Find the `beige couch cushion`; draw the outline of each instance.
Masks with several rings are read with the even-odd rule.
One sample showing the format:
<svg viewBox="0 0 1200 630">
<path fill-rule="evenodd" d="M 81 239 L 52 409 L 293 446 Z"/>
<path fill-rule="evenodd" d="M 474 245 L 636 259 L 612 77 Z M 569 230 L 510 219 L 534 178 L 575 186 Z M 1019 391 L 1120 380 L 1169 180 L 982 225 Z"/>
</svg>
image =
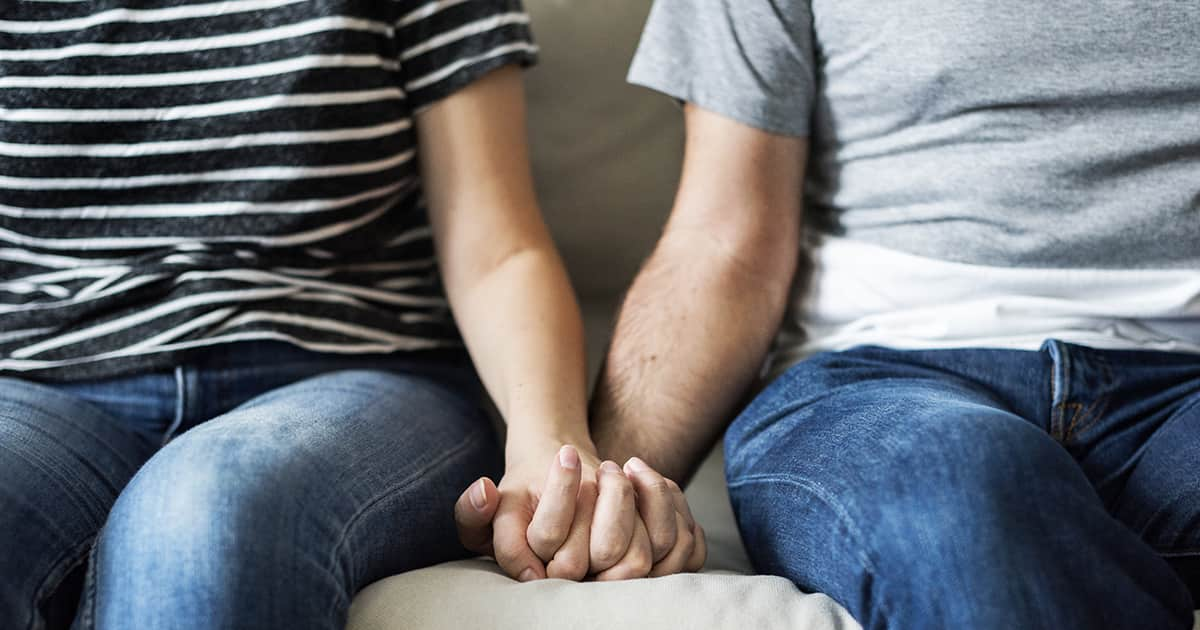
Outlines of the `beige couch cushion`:
<svg viewBox="0 0 1200 630">
<path fill-rule="evenodd" d="M 586 299 L 609 299 L 627 286 L 641 260 L 649 252 L 669 211 L 680 169 L 683 124 L 677 107 L 668 99 L 627 84 L 624 78 L 650 4 L 647 0 L 525 0 L 533 19 L 534 35 L 542 49 L 539 65 L 528 73 L 530 139 L 539 196 L 550 226 L 563 253 L 577 291 Z"/>
<path fill-rule="evenodd" d="M 487 628 L 493 630 L 613 630 L 658 630 L 727 628 L 839 630 L 856 626 L 825 596 L 797 597 L 794 585 L 781 578 L 716 574 L 682 575 L 638 581 L 583 584 L 554 580 L 525 584 L 517 583 L 496 572 L 494 564 L 476 560 L 443 565 L 383 581 L 365 590 L 355 602 L 353 630 L 442 629 Z"/>
</svg>

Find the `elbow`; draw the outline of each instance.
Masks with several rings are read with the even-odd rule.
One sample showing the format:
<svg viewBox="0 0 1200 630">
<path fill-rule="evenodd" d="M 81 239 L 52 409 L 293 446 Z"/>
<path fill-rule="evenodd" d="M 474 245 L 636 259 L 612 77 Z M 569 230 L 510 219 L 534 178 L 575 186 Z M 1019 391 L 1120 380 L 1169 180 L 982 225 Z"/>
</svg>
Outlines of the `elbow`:
<svg viewBox="0 0 1200 630">
<path fill-rule="evenodd" d="M 724 223 L 699 226 L 677 224 L 668 226 L 657 248 L 673 258 L 688 260 L 686 264 L 704 267 L 709 275 L 756 289 L 768 303 L 781 309 L 788 299 L 800 259 L 801 239 L 799 222 L 784 221 L 781 225 Z"/>
<path fill-rule="evenodd" d="M 451 302 L 461 302 L 459 298 L 474 294 L 483 287 L 493 285 L 498 279 L 506 286 L 517 286 L 523 284 L 522 278 L 544 277 L 548 274 L 565 275 L 561 260 L 552 244 L 528 243 L 514 243 L 511 247 L 494 248 L 489 251 L 476 251 L 453 258 L 443 256 L 441 262 L 443 281 Z"/>
</svg>

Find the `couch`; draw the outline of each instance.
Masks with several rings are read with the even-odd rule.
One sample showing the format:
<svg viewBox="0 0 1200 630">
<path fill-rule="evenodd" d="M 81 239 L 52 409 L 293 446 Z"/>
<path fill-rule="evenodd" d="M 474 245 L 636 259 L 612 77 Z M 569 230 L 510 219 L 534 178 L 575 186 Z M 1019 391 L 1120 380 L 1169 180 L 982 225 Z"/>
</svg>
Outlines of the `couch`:
<svg viewBox="0 0 1200 630">
<path fill-rule="evenodd" d="M 531 144 L 540 199 L 583 306 L 593 370 L 605 347 L 619 296 L 652 246 L 668 213 L 679 172 L 683 139 L 679 110 L 669 99 L 625 84 L 624 77 L 650 4 L 649 0 L 525 0 L 542 53 L 540 65 L 527 74 Z M 754 575 L 739 537 L 725 489 L 719 450 L 711 455 L 686 491 L 696 516 L 707 532 L 711 555 L 703 573 L 616 583 L 575 583 L 551 579 L 522 585 L 506 577 L 487 559 L 453 562 L 388 578 L 365 589 L 353 603 L 348 630 L 456 630 L 473 627 L 499 630 L 580 629 L 662 630 L 666 629 L 713 630 L 726 628 L 848 630 L 860 628 L 845 610 L 824 594 L 802 594 L 789 580 Z"/>
</svg>

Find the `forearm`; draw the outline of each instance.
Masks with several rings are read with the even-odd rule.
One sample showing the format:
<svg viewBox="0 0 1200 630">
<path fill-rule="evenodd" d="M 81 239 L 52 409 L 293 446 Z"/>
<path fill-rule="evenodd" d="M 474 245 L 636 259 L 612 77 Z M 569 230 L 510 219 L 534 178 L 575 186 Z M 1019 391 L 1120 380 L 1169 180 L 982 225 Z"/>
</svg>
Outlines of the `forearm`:
<svg viewBox="0 0 1200 630">
<path fill-rule="evenodd" d="M 633 454 L 643 458 L 670 479 L 686 480 L 731 418 L 738 403 L 759 372 L 786 305 L 788 280 L 795 271 L 795 255 L 744 259 L 705 234 L 680 230 L 665 236 L 627 294 L 591 405 L 592 434 L 602 457 L 622 461 Z"/>
<path fill-rule="evenodd" d="M 508 425 L 509 447 L 560 446 L 564 441 L 591 450 L 586 423 L 586 380 L 581 318 L 567 276 L 539 212 L 531 178 L 525 140 L 525 112 L 520 72 L 514 67 L 502 67 L 418 115 L 423 184 L 430 211 L 443 281 L 454 315 L 480 377 Z"/>
<path fill-rule="evenodd" d="M 586 421 L 586 379 L 581 318 L 562 263 L 548 242 L 518 248 L 499 259 L 494 266 L 452 297 L 456 319 L 483 382 L 508 426 L 507 453 L 510 460 L 547 443 L 569 443 L 586 450 L 593 450 Z"/>
</svg>

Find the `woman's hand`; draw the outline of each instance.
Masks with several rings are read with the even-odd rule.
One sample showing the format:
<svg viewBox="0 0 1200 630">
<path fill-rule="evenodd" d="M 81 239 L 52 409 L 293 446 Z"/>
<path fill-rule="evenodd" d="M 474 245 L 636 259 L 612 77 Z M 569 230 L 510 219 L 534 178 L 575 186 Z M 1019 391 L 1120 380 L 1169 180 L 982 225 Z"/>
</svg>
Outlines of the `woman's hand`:
<svg viewBox="0 0 1200 630">
<path fill-rule="evenodd" d="M 558 448 L 547 444 L 509 451 L 507 470 L 498 488 L 487 478 L 480 479 L 464 492 L 456 506 L 456 519 L 462 544 L 476 553 L 493 556 L 508 575 L 523 581 L 547 577 L 577 580 L 590 576 L 598 580 L 624 579 L 696 570 L 702 566 L 707 552 L 702 529 L 692 518 L 680 488 L 635 458 L 623 469 L 612 462 L 601 462 L 589 446 L 581 450 L 567 444 Z"/>
</svg>

